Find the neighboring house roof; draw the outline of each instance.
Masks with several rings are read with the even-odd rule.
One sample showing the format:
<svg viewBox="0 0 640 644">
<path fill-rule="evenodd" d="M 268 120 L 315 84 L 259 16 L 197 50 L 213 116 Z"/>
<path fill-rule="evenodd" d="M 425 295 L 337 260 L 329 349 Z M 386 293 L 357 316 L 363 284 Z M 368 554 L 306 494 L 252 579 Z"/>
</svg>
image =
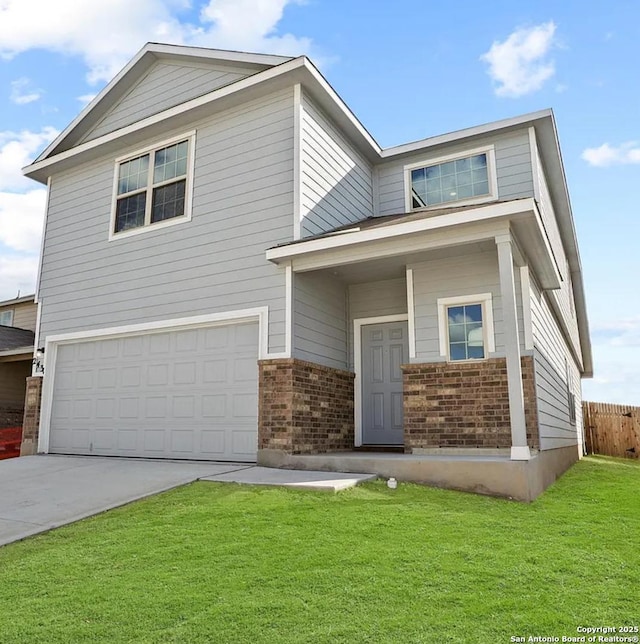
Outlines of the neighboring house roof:
<svg viewBox="0 0 640 644">
<path fill-rule="evenodd" d="M 35 297 L 34 293 L 30 295 L 24 296 L 2 301 L 0 301 L 0 308 L 7 306 L 11 306 L 23 303 L 34 302 Z"/>
<path fill-rule="evenodd" d="M 533 128 L 556 212 L 562 240 L 569 262 L 586 376 L 592 374 L 592 359 L 581 266 L 571 208 L 553 112 L 548 109 L 384 149 L 375 140 L 309 59 L 305 55 L 295 58 L 148 43 L 132 60 L 32 164 L 23 169 L 26 176 L 43 183 L 55 172 L 60 172 L 110 153 L 117 156 L 124 143 L 132 145 L 153 136 L 161 136 L 168 127 L 183 127 L 197 119 L 240 105 L 246 100 L 296 84 L 301 84 L 370 162 L 377 164 L 421 151 L 434 152 L 443 146 L 490 134 L 500 134 L 514 129 Z M 81 140 L 118 101 L 122 99 L 149 70 L 154 63 L 164 58 L 187 59 L 198 62 L 230 62 L 253 66 L 255 73 L 236 81 L 88 141 Z"/>
<path fill-rule="evenodd" d="M 8 352 L 15 353 L 19 352 L 18 350 L 24 349 L 25 352 L 33 349 L 35 338 L 34 332 L 28 330 L 5 326 L 0 325 L 0 355 Z"/>
</svg>

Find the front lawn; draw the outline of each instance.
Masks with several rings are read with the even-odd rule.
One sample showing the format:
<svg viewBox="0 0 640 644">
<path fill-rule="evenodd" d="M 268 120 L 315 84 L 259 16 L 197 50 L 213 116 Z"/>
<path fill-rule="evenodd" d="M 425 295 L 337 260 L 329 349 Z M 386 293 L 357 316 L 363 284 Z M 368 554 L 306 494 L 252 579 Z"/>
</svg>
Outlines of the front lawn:
<svg viewBox="0 0 640 644">
<path fill-rule="evenodd" d="M 483 644 L 512 641 L 515 636 L 580 636 L 576 627 L 638 626 L 640 590 L 640 463 L 598 457 L 582 460 L 532 505 L 406 484 L 390 491 L 379 481 L 337 494 L 207 483 L 196 483 L 0 549 L 0 639 L 1 643 L 70 642 L 400 642 L 479 642 Z"/>
</svg>

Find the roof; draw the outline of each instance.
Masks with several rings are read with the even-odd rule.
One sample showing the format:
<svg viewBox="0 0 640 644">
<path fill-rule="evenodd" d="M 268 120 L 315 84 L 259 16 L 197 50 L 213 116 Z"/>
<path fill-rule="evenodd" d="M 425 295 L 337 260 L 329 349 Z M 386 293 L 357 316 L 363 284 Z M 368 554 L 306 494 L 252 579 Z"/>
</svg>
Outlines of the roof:
<svg viewBox="0 0 640 644">
<path fill-rule="evenodd" d="M 11 306 L 24 303 L 31 302 L 35 302 L 35 293 L 30 295 L 24 296 L 2 301 L 0 301 L 0 307 Z"/>
<path fill-rule="evenodd" d="M 34 347 L 35 335 L 33 331 L 0 325 L 0 352 L 11 351 L 24 348 L 26 350 L 30 350 Z"/>
</svg>

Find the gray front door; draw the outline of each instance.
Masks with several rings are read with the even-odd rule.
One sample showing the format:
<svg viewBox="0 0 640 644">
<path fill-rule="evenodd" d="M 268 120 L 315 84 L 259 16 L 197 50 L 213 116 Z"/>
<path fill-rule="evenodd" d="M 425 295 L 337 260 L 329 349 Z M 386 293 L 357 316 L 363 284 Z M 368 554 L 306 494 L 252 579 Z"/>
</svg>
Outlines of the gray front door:
<svg viewBox="0 0 640 644">
<path fill-rule="evenodd" d="M 408 333 L 406 321 L 362 325 L 362 436 L 364 445 L 403 445 L 403 389 L 402 374 L 400 366 L 408 361 Z"/>
</svg>

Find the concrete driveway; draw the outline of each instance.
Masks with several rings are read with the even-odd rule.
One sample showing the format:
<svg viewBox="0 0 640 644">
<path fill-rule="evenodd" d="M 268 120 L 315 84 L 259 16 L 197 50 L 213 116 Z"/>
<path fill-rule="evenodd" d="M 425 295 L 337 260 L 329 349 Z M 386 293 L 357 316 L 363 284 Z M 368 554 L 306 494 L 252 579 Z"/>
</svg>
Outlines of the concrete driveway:
<svg viewBox="0 0 640 644">
<path fill-rule="evenodd" d="M 37 455 L 0 461 L 0 546 L 107 510 L 205 477 L 228 474 L 251 468 L 249 464 L 226 463 L 162 461 L 136 459 L 46 455 Z"/>
</svg>

